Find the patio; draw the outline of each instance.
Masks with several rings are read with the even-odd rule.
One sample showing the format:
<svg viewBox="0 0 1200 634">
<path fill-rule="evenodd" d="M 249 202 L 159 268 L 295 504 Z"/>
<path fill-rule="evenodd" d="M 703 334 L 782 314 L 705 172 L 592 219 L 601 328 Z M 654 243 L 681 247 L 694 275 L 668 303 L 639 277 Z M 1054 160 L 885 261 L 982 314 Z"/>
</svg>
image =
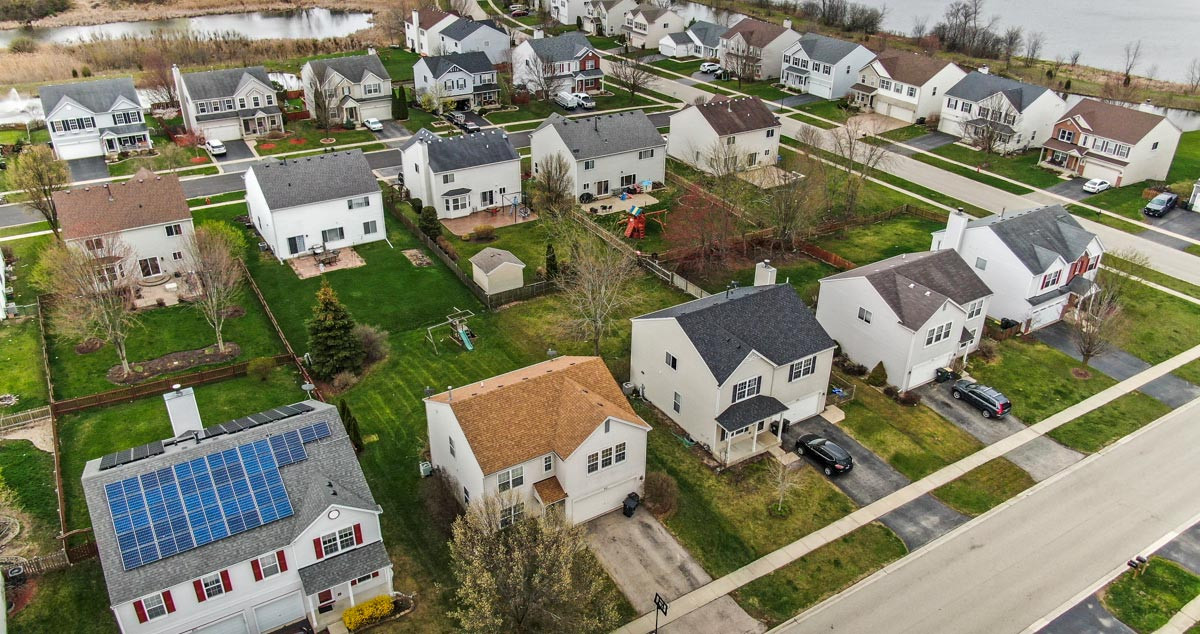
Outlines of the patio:
<svg viewBox="0 0 1200 634">
<path fill-rule="evenodd" d="M 648 193 L 641 193 L 637 194 L 627 194 L 623 200 L 617 195 L 598 198 L 589 203 L 579 205 L 582 212 L 591 213 L 594 208 L 596 215 L 603 215 L 611 213 L 622 213 L 630 210 L 633 206 L 646 207 L 658 203 L 658 199 Z M 610 209 L 601 209 L 608 206 Z"/>
<path fill-rule="evenodd" d="M 365 265 L 365 260 L 351 248 L 337 249 L 338 253 L 336 260 L 330 260 L 329 253 L 313 254 L 296 257 L 286 260 L 296 274 L 301 279 L 306 279 L 318 276 L 326 272 L 357 268 Z"/>
<path fill-rule="evenodd" d="M 538 220 L 538 215 L 530 210 L 524 218 L 510 207 L 500 207 L 474 212 L 466 216 L 441 220 L 442 225 L 452 233 L 459 237 L 467 236 L 477 227 L 481 225 L 488 225 L 499 228 Z"/>
<path fill-rule="evenodd" d="M 141 279 L 136 288 L 133 302 L 136 309 L 144 309 L 159 306 L 173 306 L 177 304 L 188 296 L 186 292 L 187 283 L 181 278 L 175 278 L 165 275 L 157 275 Z"/>
<path fill-rule="evenodd" d="M 738 178 L 761 189 L 769 189 L 783 185 L 803 177 L 803 175 L 795 172 L 790 172 L 774 166 L 765 166 L 760 168 L 736 173 Z"/>
</svg>

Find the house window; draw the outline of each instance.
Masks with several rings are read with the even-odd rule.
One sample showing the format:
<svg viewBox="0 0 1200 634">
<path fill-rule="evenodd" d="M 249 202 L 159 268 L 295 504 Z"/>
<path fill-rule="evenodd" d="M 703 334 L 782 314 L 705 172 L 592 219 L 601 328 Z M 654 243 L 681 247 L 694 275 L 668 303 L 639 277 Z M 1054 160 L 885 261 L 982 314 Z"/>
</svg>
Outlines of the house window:
<svg viewBox="0 0 1200 634">
<path fill-rule="evenodd" d="M 667 351 L 665 354 L 665 361 L 667 365 L 673 369 L 677 369 L 677 358 Z"/>
<path fill-rule="evenodd" d="M 988 108 L 981 106 L 978 112 L 978 116 L 981 118 L 987 119 L 989 115 L 990 110 Z"/>
<path fill-rule="evenodd" d="M 638 155 L 639 160 L 650 158 L 654 157 L 654 152 L 653 148 L 648 150 L 644 150 L 640 151 Z"/>
<path fill-rule="evenodd" d="M 987 264 L 987 260 L 981 257 L 977 257 L 975 263 L 975 268 L 982 270 L 986 270 Z"/>
<path fill-rule="evenodd" d="M 601 452 L 601 468 L 607 468 L 613 465 L 613 448 L 604 448 Z"/>
<path fill-rule="evenodd" d="M 256 96 L 252 96 L 252 105 L 256 108 L 261 106 L 261 99 L 259 96 L 255 95 Z"/>
<path fill-rule="evenodd" d="M 1061 270 L 1060 269 L 1044 276 L 1042 281 L 1041 288 L 1044 289 L 1057 284 L 1060 278 Z"/>
<path fill-rule="evenodd" d="M 172 225 L 167 225 L 165 229 L 167 237 L 172 237 L 182 235 L 182 230 L 180 224 L 176 224 Z"/>
<path fill-rule="evenodd" d="M 518 521 L 523 517 L 524 505 L 521 501 L 502 509 L 500 513 L 500 528 L 506 528 L 512 525 Z"/>
<path fill-rule="evenodd" d="M 148 621 L 164 616 L 169 613 L 162 594 L 156 594 L 143 598 L 141 601 L 143 609 L 145 613 L 145 619 Z"/>
<path fill-rule="evenodd" d="M 815 355 L 791 364 L 789 372 L 789 382 L 791 382 L 815 373 Z"/>
<path fill-rule="evenodd" d="M 355 545 L 356 541 L 353 527 L 346 527 L 338 531 L 321 536 L 321 542 L 323 557 L 327 557 L 338 552 L 349 549 Z"/>
<path fill-rule="evenodd" d="M 464 505 L 470 505 L 470 494 L 468 489 L 464 485 L 463 490 L 463 495 Z"/>
<path fill-rule="evenodd" d="M 621 176 L 620 183 L 622 187 L 626 187 L 634 185 L 636 181 L 636 174 L 629 174 Z"/>
<path fill-rule="evenodd" d="M 1151 151 L 1154 151 L 1158 149 L 1159 143 L 1160 142 L 1154 142 L 1151 147 Z"/>
<path fill-rule="evenodd" d="M 456 456 L 455 451 L 455 445 L 454 440 L 452 436 L 448 437 L 448 442 L 449 452 L 452 457 Z"/>
<path fill-rule="evenodd" d="M 614 463 L 617 464 L 624 462 L 626 455 L 626 443 L 622 442 L 617 444 L 615 448 Z"/>
<path fill-rule="evenodd" d="M 947 108 L 951 110 L 956 110 L 958 105 L 958 100 L 952 97 L 948 97 L 947 102 Z"/>
<path fill-rule="evenodd" d="M 963 341 L 960 342 L 960 347 L 964 348 L 968 346 L 974 342 L 977 330 L 978 329 L 972 329 L 967 331 L 967 338 Z"/>
<path fill-rule="evenodd" d="M 1074 132 L 1066 129 L 1059 129 L 1058 140 L 1070 143 L 1074 141 Z"/>
<path fill-rule="evenodd" d="M 548 455 L 544 457 L 543 462 L 544 472 L 548 472 L 552 470 L 553 466 L 553 455 Z"/>
<path fill-rule="evenodd" d="M 259 570 L 263 579 L 268 578 L 281 573 L 281 568 L 279 562 L 277 553 L 272 553 L 258 559 Z"/>
<path fill-rule="evenodd" d="M 595 161 L 593 160 L 585 160 L 583 163 L 583 168 L 585 171 L 594 169 L 594 165 Z"/>
<path fill-rule="evenodd" d="M 348 209 L 354 209 L 361 208 L 369 206 L 369 197 L 363 197 L 347 199 Z"/>
<path fill-rule="evenodd" d="M 523 484 L 523 467 L 518 466 L 502 472 L 498 476 L 498 488 L 501 493 L 512 488 L 518 487 Z"/>
<path fill-rule="evenodd" d="M 859 320 L 865 323 L 870 324 L 872 319 L 872 313 L 868 310 L 863 307 L 859 307 L 857 316 Z"/>
<path fill-rule="evenodd" d="M 199 113 L 203 114 L 209 112 L 209 103 L 205 101 L 197 102 L 197 108 Z"/>
<path fill-rule="evenodd" d="M 960 107 L 962 112 L 969 114 L 971 113 L 973 108 L 973 104 L 968 102 L 962 102 Z"/>
<path fill-rule="evenodd" d="M 736 139 L 734 136 L 730 136 L 726 138 L 726 145 L 734 145 L 736 141 Z"/>
<path fill-rule="evenodd" d="M 907 96 L 910 97 L 916 97 L 916 88 L 910 85 L 907 89 Z"/>
<path fill-rule="evenodd" d="M 363 223 L 363 231 L 364 235 L 369 235 L 377 233 L 377 221 L 373 220 L 371 221 L 367 221 Z"/>
<path fill-rule="evenodd" d="M 202 588 L 205 599 L 211 599 L 225 594 L 225 588 L 220 573 L 215 573 L 201 578 Z"/>
<path fill-rule="evenodd" d="M 466 209 L 468 206 L 468 196 L 459 196 L 457 197 L 450 197 L 446 198 L 446 205 L 449 211 L 458 211 Z"/>
<path fill-rule="evenodd" d="M 1004 124 L 1011 126 L 1015 125 L 1016 121 L 1016 116 L 1010 113 L 1004 115 Z"/>
<path fill-rule="evenodd" d="M 92 238 L 85 241 L 85 245 L 86 249 L 90 251 L 94 251 L 99 250 L 103 248 L 103 238 Z"/>
<path fill-rule="evenodd" d="M 238 105 L 239 109 L 243 109 L 246 108 L 246 102 L 244 97 L 239 97 L 238 100 Z"/>
<path fill-rule="evenodd" d="M 1088 272 L 1089 271 L 1095 270 L 1098 266 L 1099 261 L 1101 256 L 1097 256 L 1091 260 L 1087 268 Z"/>
<path fill-rule="evenodd" d="M 775 135 L 776 130 L 774 129 L 768 129 L 766 132 L 766 137 L 769 138 L 773 138 Z"/>
<path fill-rule="evenodd" d="M 734 386 L 732 402 L 735 403 L 749 398 L 759 394 L 761 387 L 761 375 L 738 383 Z"/>
<path fill-rule="evenodd" d="M 182 252 L 175 252 L 172 254 L 172 258 L 174 261 L 178 261 L 183 259 L 183 255 Z"/>
<path fill-rule="evenodd" d="M 890 90 L 892 86 L 892 82 L 887 79 L 880 79 L 879 87 L 883 90 Z"/>
<path fill-rule="evenodd" d="M 344 239 L 344 231 L 342 227 L 334 227 L 336 228 L 327 229 L 322 231 L 322 241 L 327 243 L 337 241 Z"/>
<path fill-rule="evenodd" d="M 673 410 L 677 413 L 681 413 L 682 403 L 682 395 L 675 391 L 673 398 Z"/>
<path fill-rule="evenodd" d="M 380 83 L 371 83 L 369 84 L 364 84 L 363 89 L 365 95 L 376 95 L 381 94 L 382 90 Z"/>
<path fill-rule="evenodd" d="M 982 311 L 984 301 L 980 299 L 969 304 L 967 312 L 967 320 L 972 319 L 980 315 Z"/>
<path fill-rule="evenodd" d="M 587 462 L 587 473 L 591 474 L 599 470 L 599 453 L 592 453 L 588 455 Z"/>
<path fill-rule="evenodd" d="M 947 323 L 928 330 L 925 345 L 926 347 L 942 341 L 949 338 L 952 327 L 952 323 Z"/>
<path fill-rule="evenodd" d="M 803 69 L 808 69 L 809 67 L 809 61 L 806 59 L 802 59 L 800 63 L 800 68 Z"/>
<path fill-rule="evenodd" d="M 455 176 L 453 173 L 443 174 L 443 184 L 450 184 L 455 182 Z"/>
</svg>

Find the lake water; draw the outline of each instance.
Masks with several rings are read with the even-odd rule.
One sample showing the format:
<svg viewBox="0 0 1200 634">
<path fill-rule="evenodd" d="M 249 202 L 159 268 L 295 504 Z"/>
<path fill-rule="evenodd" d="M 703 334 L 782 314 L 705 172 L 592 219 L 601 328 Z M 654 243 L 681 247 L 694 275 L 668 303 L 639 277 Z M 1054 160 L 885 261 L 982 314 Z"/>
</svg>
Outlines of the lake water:
<svg viewBox="0 0 1200 634">
<path fill-rule="evenodd" d="M 149 35 L 156 31 L 211 33 L 216 32 L 234 32 L 251 39 L 307 39 L 345 36 L 371 26 L 372 13 L 362 12 L 336 11 L 320 8 L 283 12 L 264 12 L 212 15 L 183 18 L 129 22 L 117 22 L 98 25 L 0 30 L 0 46 L 6 46 L 13 38 L 24 35 L 42 42 L 66 43 L 82 41 L 97 36 L 117 37 Z"/>
</svg>

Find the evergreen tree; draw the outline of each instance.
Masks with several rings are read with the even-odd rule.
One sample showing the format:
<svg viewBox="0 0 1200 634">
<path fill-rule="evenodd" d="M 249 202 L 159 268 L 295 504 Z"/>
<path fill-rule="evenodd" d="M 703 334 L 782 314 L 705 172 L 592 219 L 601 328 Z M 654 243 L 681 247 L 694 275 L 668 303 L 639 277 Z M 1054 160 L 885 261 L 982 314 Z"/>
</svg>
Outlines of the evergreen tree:
<svg viewBox="0 0 1200 634">
<path fill-rule="evenodd" d="M 888 377 L 886 371 L 881 361 L 871 370 L 865 381 L 870 385 L 877 387 L 882 387 L 888 383 Z"/>
<path fill-rule="evenodd" d="M 431 239 L 435 240 L 442 235 L 442 226 L 438 218 L 436 209 L 432 206 L 427 206 L 422 209 L 418 225 L 420 230 Z"/>
<path fill-rule="evenodd" d="M 347 432 L 349 438 L 356 452 L 361 452 L 364 445 L 359 427 L 358 421 L 351 411 L 346 399 L 340 399 L 338 407 L 339 415 Z"/>
<path fill-rule="evenodd" d="M 318 378 L 327 379 L 343 371 L 356 372 L 361 369 L 365 355 L 361 342 L 354 333 L 355 321 L 346 308 L 340 302 L 326 279 L 316 294 L 317 302 L 313 309 L 313 317 L 307 323 L 309 349 L 311 357 L 311 369 Z"/>
<path fill-rule="evenodd" d="M 545 270 L 547 279 L 553 279 L 557 277 L 559 273 L 559 268 L 556 254 L 554 246 L 552 243 L 547 243 L 546 247 L 545 262 Z"/>
<path fill-rule="evenodd" d="M 393 119 L 398 120 L 408 120 L 408 111 L 405 87 L 401 85 L 396 93 L 393 94 L 393 100 L 392 109 Z"/>
</svg>

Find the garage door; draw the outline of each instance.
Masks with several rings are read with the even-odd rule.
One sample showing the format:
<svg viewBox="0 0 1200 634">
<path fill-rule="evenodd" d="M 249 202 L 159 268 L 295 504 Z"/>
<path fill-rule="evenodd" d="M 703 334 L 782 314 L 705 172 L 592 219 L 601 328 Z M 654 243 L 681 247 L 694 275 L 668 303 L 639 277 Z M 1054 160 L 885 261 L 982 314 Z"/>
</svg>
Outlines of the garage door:
<svg viewBox="0 0 1200 634">
<path fill-rule="evenodd" d="M 1034 312 L 1031 316 L 1031 330 L 1037 329 L 1044 326 L 1055 322 L 1060 319 L 1065 301 L 1057 303 Z"/>
<path fill-rule="evenodd" d="M 210 140 L 215 139 L 223 141 L 240 140 L 242 137 L 238 121 L 228 123 L 212 123 L 204 124 L 201 128 L 202 134 L 206 140 Z"/>
<path fill-rule="evenodd" d="M 199 628 L 194 630 L 194 634 L 246 634 L 248 630 L 242 613 L 235 616 L 210 625 Z"/>
<path fill-rule="evenodd" d="M 297 592 L 265 604 L 255 608 L 255 618 L 260 633 L 266 633 L 285 625 L 301 620 L 305 618 L 305 612 L 302 598 L 299 592 Z"/>
<path fill-rule="evenodd" d="M 791 422 L 798 422 L 812 417 L 820 413 L 821 405 L 821 393 L 815 393 L 789 405 L 788 409 L 782 416 Z"/>
<path fill-rule="evenodd" d="M 939 357 L 913 366 L 912 370 L 909 376 L 907 386 L 903 386 L 905 390 L 910 390 L 933 380 L 935 376 L 936 368 L 943 367 L 949 363 L 947 359 Z"/>
<path fill-rule="evenodd" d="M 582 523 L 602 514 L 619 508 L 628 494 L 639 490 L 639 480 L 634 477 L 586 497 L 571 500 L 571 521 L 577 524 Z"/>
<path fill-rule="evenodd" d="M 68 160 L 103 155 L 101 144 L 99 140 L 92 140 L 84 143 L 58 143 L 55 147 L 56 153 L 61 160 Z"/>
</svg>

